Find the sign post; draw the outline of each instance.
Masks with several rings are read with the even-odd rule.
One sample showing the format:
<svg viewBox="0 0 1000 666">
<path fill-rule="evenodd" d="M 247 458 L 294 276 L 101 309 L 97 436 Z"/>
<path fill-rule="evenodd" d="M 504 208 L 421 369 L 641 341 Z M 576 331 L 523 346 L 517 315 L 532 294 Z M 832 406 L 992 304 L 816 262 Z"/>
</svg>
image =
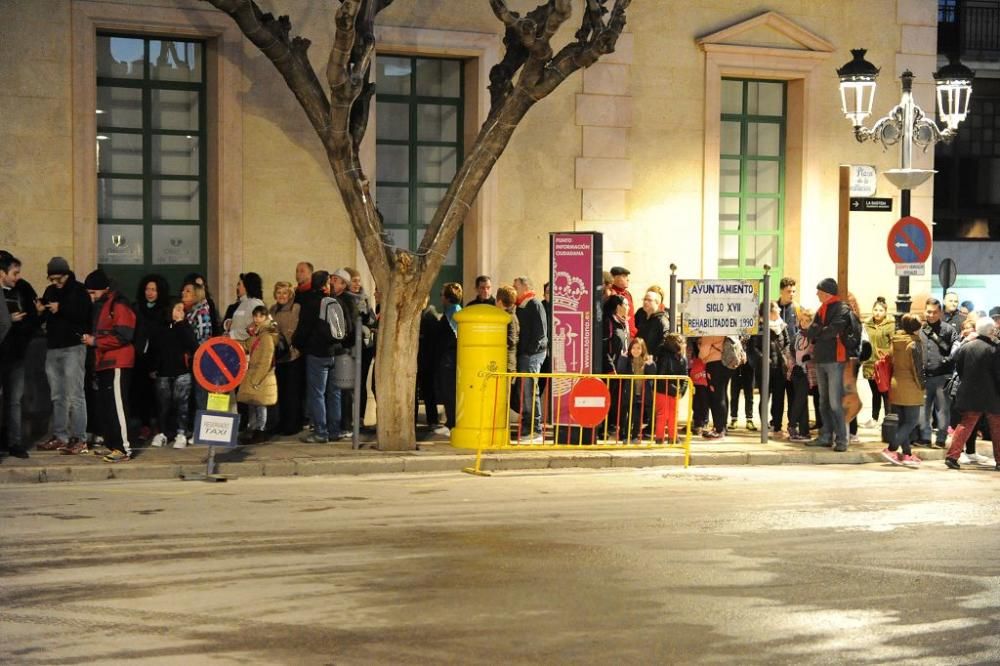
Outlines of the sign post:
<svg viewBox="0 0 1000 666">
<path fill-rule="evenodd" d="M 603 237 L 599 232 L 550 233 L 550 266 L 551 318 L 548 322 L 552 373 L 593 374 L 601 372 L 601 300 Z M 561 378 L 549 381 L 550 415 L 553 421 L 555 443 L 591 443 L 592 431 L 581 428 L 570 416 L 571 392 L 575 383 L 573 379 Z"/>
<path fill-rule="evenodd" d="M 194 378 L 202 388 L 209 392 L 208 408 L 196 410 L 193 445 L 208 445 L 208 454 L 206 472 L 203 476 L 189 477 L 185 479 L 218 482 L 228 481 L 228 476 L 215 474 L 215 447 L 236 448 L 239 425 L 239 414 L 230 412 L 231 402 L 229 393 L 237 388 L 247 372 L 247 358 L 242 346 L 230 338 L 222 336 L 209 339 L 196 350 L 192 366 Z"/>
</svg>

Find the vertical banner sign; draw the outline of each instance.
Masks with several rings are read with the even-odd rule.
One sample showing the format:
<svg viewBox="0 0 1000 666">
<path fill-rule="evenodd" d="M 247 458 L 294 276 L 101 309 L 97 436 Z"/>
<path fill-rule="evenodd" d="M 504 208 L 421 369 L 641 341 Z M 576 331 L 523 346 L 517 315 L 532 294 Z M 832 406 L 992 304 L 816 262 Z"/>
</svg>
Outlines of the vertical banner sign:
<svg viewBox="0 0 1000 666">
<path fill-rule="evenodd" d="M 549 327 L 552 373 L 590 374 L 600 371 L 600 351 L 601 337 L 598 326 L 601 303 L 599 289 L 602 284 L 602 234 L 595 232 L 576 233 L 550 233 L 550 283 L 552 312 Z M 574 382 L 566 379 L 556 379 L 551 386 L 551 418 L 555 423 L 557 413 L 562 425 L 567 426 L 571 423 L 569 397 Z M 559 428 L 568 434 L 570 428 Z"/>
<path fill-rule="evenodd" d="M 761 280 L 683 280 L 681 289 L 682 295 L 682 334 L 687 337 L 726 335 L 755 335 L 758 331 L 759 305 L 761 301 Z"/>
</svg>

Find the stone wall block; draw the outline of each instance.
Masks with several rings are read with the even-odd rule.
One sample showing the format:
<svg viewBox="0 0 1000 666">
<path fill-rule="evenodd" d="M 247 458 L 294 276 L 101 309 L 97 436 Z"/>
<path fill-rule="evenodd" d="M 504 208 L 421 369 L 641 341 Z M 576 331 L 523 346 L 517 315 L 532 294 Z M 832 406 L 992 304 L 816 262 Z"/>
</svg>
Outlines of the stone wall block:
<svg viewBox="0 0 1000 666">
<path fill-rule="evenodd" d="M 604 95 L 577 94 L 576 99 L 576 124 L 584 126 L 617 127 L 622 128 L 632 126 L 633 110 L 632 98 L 627 97 L 619 97 Z"/>
</svg>

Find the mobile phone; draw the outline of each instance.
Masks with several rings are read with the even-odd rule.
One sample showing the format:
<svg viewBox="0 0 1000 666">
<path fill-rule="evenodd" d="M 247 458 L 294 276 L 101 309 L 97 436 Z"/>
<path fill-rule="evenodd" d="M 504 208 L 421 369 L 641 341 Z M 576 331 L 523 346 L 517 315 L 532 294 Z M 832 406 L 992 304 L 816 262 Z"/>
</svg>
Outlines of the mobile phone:
<svg viewBox="0 0 1000 666">
<path fill-rule="evenodd" d="M 44 306 L 48 305 L 49 304 L 49 300 L 45 298 L 38 298 L 38 303 L 39 303 Z"/>
</svg>

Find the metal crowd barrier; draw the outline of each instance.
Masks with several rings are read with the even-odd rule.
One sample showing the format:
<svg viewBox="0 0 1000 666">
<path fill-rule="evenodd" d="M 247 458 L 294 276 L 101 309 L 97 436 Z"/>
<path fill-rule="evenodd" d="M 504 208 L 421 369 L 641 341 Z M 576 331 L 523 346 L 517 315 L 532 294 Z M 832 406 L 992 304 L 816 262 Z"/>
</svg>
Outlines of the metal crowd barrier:
<svg viewBox="0 0 1000 666">
<path fill-rule="evenodd" d="M 482 474 L 481 459 L 483 451 L 515 450 L 626 450 L 676 449 L 684 451 L 684 467 L 689 466 L 694 385 L 687 375 L 632 375 L 505 372 L 484 374 L 479 413 L 492 425 L 487 436 L 480 438 L 474 467 L 464 469 L 468 473 Z M 579 425 L 570 414 L 573 388 L 582 380 L 589 378 L 600 380 L 607 388 L 607 416 L 596 425 Z M 541 379 L 545 384 L 541 397 L 541 433 L 535 432 L 533 426 L 537 415 L 535 402 L 520 389 L 520 382 L 532 378 L 536 392 Z M 674 399 L 664 400 L 662 390 L 669 385 L 676 389 Z M 585 406 L 596 405 L 591 397 Z"/>
</svg>

